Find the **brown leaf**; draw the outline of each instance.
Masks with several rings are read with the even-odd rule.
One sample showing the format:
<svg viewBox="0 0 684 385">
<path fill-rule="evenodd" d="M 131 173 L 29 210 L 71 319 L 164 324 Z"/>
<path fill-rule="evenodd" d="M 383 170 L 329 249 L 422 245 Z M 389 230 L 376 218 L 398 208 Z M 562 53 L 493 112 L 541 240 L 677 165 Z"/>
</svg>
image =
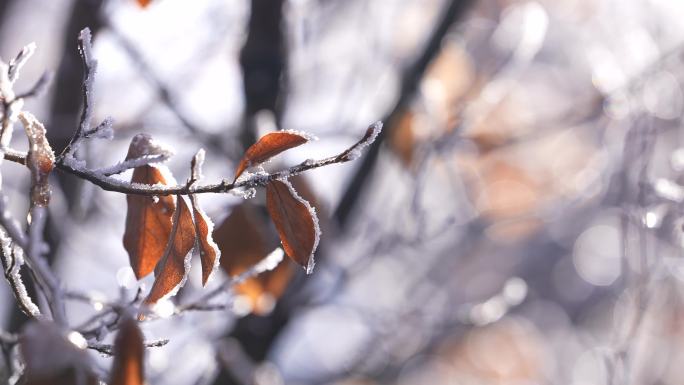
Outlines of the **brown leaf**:
<svg viewBox="0 0 684 385">
<path fill-rule="evenodd" d="M 310 204 L 299 196 L 290 183 L 285 180 L 273 180 L 267 184 L 267 208 L 279 234 L 284 249 L 287 255 L 297 263 L 305 268 L 308 275 L 312 272 L 314 264 L 313 254 L 317 247 L 321 235 L 315 210 Z"/>
<path fill-rule="evenodd" d="M 152 272 L 160 259 L 167 244 L 172 225 L 172 217 L 176 206 L 172 196 L 159 196 L 154 198 L 140 195 L 127 195 L 127 214 L 125 230 L 123 239 L 124 247 L 128 253 L 131 266 L 137 278 L 141 279 Z M 167 175 L 172 178 L 163 165 L 145 165 L 134 169 L 131 180 L 132 183 L 165 185 L 174 181 L 167 181 Z M 145 134 L 138 134 L 131 140 L 126 160 L 138 158 L 147 155 L 167 154 L 168 150 L 153 141 L 151 137 Z"/>
<path fill-rule="evenodd" d="M 222 254 L 212 237 L 214 226 L 213 222 L 199 206 L 196 201 L 195 196 L 191 196 L 196 236 L 198 240 L 199 251 L 202 268 L 202 282 L 205 286 L 215 267 Z"/>
<path fill-rule="evenodd" d="M 298 146 L 307 142 L 312 139 L 305 134 L 291 131 L 280 131 L 267 134 L 262 137 L 254 144 L 248 148 L 238 166 L 235 177 L 236 180 L 248 167 L 265 162 L 272 157 L 284 151 Z"/>
<path fill-rule="evenodd" d="M 155 281 L 145 303 L 150 304 L 156 303 L 160 299 L 167 295 L 184 283 L 189 267 L 189 261 L 186 260 L 195 243 L 195 230 L 191 213 L 185 198 L 178 196 L 177 209 L 181 211 L 175 215 L 178 219 L 177 227 L 174 234 L 172 230 L 173 241 L 172 245 L 167 246 L 164 255 L 155 268 Z"/>
<path fill-rule="evenodd" d="M 122 321 L 114 346 L 114 361 L 111 372 L 110 385 L 144 385 L 144 355 L 143 336 L 136 321 L 131 318 L 126 318 Z"/>
<path fill-rule="evenodd" d="M 127 195 L 127 202 L 128 206 L 125 231 L 123 239 L 124 246 L 129 255 L 130 263 L 136 276 L 139 280 L 151 273 L 159 261 L 165 249 L 172 226 L 172 217 L 176 206 L 172 196 L 160 196 L 156 198 L 139 195 Z M 165 185 L 167 182 L 161 170 L 157 166 L 148 165 L 134 168 L 131 183 L 160 184 Z"/>
<path fill-rule="evenodd" d="M 95 385 L 99 383 L 91 368 L 92 362 L 86 352 L 69 341 L 59 328 L 54 323 L 38 322 L 31 323 L 25 327 L 21 335 L 19 348 L 25 367 L 25 385 L 75 385 L 79 384 L 90 385 Z"/>
<path fill-rule="evenodd" d="M 54 166 L 55 159 L 54 154 L 47 140 L 45 127 L 31 114 L 27 112 L 22 112 L 18 116 L 24 126 L 29 142 L 29 148 L 27 156 L 27 165 L 31 173 L 31 202 L 36 205 L 43 206 L 47 206 L 50 200 L 51 192 L 48 182 L 48 177 Z"/>
<path fill-rule="evenodd" d="M 214 238 L 221 252 L 220 265 L 229 276 L 235 276 L 245 271 L 256 264 L 264 258 L 272 248 L 264 231 L 267 227 L 266 220 L 261 220 L 255 207 L 248 201 L 234 207 L 230 215 L 214 230 Z M 275 269 L 267 271 L 246 280 L 235 288 L 236 293 L 248 297 L 254 313 L 263 315 L 271 310 L 273 302 L 283 294 L 293 272 L 288 263 L 280 263 Z"/>
</svg>

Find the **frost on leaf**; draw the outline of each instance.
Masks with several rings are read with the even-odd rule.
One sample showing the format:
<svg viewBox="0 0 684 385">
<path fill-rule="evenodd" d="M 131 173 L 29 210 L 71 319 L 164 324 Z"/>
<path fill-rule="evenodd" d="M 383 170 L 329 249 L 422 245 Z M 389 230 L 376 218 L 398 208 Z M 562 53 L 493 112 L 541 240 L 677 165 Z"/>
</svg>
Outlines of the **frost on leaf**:
<svg viewBox="0 0 684 385">
<path fill-rule="evenodd" d="M 37 321 L 26 326 L 21 335 L 19 348 L 25 365 L 24 380 L 26 385 L 46 385 L 50 384 L 71 385 L 98 385 L 98 379 L 91 369 L 92 363 L 86 352 L 69 341 L 60 329 L 53 323 Z"/>
<path fill-rule="evenodd" d="M 313 139 L 313 137 L 303 133 L 292 131 L 280 131 L 267 134 L 262 137 L 254 144 L 248 148 L 238 166 L 235 176 L 235 180 L 249 167 L 262 163 L 284 151 L 301 145 Z"/>
<path fill-rule="evenodd" d="M 191 212 L 184 197 L 179 197 L 177 209 L 181 211 L 175 215 L 178 219 L 175 231 L 171 230 L 172 242 L 165 249 L 164 254 L 155 269 L 155 281 L 145 303 L 152 304 L 169 295 L 173 295 L 175 290 L 182 286 L 185 280 L 190 267 L 189 254 L 195 243 L 195 229 Z"/>
<path fill-rule="evenodd" d="M 202 282 L 205 286 L 218 263 L 221 254 L 217 246 L 212 237 L 212 233 L 214 228 L 213 222 L 199 206 L 196 201 L 196 197 L 191 195 L 196 236 L 198 240 L 199 251 L 202 268 Z"/>
<path fill-rule="evenodd" d="M 167 245 L 172 225 L 172 218 L 175 208 L 174 198 L 170 196 L 160 196 L 156 199 L 150 196 L 136 195 L 127 195 L 127 202 L 128 206 L 125 231 L 123 239 L 124 246 L 129 255 L 130 262 L 136 277 L 140 279 L 151 273 L 159 261 Z M 167 171 L 163 166 L 145 165 L 134 169 L 131 181 L 132 183 L 153 185 L 157 184 L 166 185 L 168 181 Z M 147 136 L 139 135 L 132 140 L 126 159 L 137 158 L 142 156 L 159 154 L 159 148 L 155 146 Z"/>
<path fill-rule="evenodd" d="M 320 237 L 320 231 L 315 209 L 305 200 L 300 197 L 289 182 L 285 180 L 275 180 L 268 183 L 267 188 L 267 208 L 278 232 L 284 249 L 287 255 L 297 263 L 305 268 L 308 275 L 313 271 L 314 261 L 313 255 L 318 245 Z"/>
<path fill-rule="evenodd" d="M 214 238 L 221 252 L 220 266 L 229 276 L 236 276 L 252 268 L 262 262 L 272 248 L 264 231 L 268 227 L 265 218 L 261 218 L 255 206 L 248 202 L 244 202 L 239 205 L 235 206 L 229 216 L 214 230 Z M 255 276 L 247 279 L 235 287 L 235 292 L 250 299 L 253 312 L 257 314 L 266 314 L 271 310 L 273 302 L 283 294 L 292 276 L 293 271 L 287 263 L 280 263 L 271 270 L 267 269 Z"/>
<path fill-rule="evenodd" d="M 31 114 L 27 112 L 22 112 L 18 116 L 24 126 L 29 142 L 29 149 L 27 157 L 27 165 L 31 173 L 31 200 L 32 204 L 40 206 L 47 206 L 50 199 L 51 191 L 48 182 L 48 177 L 54 166 L 55 159 L 54 154 L 47 140 L 45 127 Z"/>
<path fill-rule="evenodd" d="M 143 366 L 144 360 L 144 353 L 143 336 L 141 331 L 138 326 L 136 321 L 131 318 L 125 318 L 121 323 L 120 328 L 114 346 L 114 362 L 112 366 L 109 385 L 144 385 L 144 370 Z"/>
</svg>

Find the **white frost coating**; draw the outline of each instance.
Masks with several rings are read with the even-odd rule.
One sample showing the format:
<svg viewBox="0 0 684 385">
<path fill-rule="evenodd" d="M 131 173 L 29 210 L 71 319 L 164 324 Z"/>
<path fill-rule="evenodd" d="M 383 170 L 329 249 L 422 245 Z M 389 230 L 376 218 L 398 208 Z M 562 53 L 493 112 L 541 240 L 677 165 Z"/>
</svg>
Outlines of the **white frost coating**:
<svg viewBox="0 0 684 385">
<path fill-rule="evenodd" d="M 280 264 L 284 257 L 284 252 L 282 248 L 277 248 L 254 266 L 253 269 L 254 274 L 260 274 L 264 272 L 269 271 L 274 269 Z"/>
<path fill-rule="evenodd" d="M 89 137 L 101 139 L 105 139 L 109 140 L 113 139 L 114 135 L 113 125 L 114 121 L 111 116 L 107 116 L 103 121 L 94 131 Z"/>
<path fill-rule="evenodd" d="M 193 253 L 191 249 L 184 257 L 183 261 L 184 269 L 183 277 L 179 283 L 172 289 L 166 294 L 159 299 L 159 301 L 168 299 L 176 295 L 180 289 L 184 286 L 187 280 L 191 267 L 191 261 Z M 179 198 L 184 200 L 187 206 L 190 207 L 189 203 L 184 195 Z M 176 228 L 176 236 L 178 231 L 180 231 L 179 225 L 174 224 Z M 168 253 L 164 258 L 170 258 L 171 251 L 170 249 Z M 179 215 L 174 215 L 174 220 L 180 220 Z M 176 213 L 180 211 L 179 204 L 177 204 Z M 155 280 L 157 275 L 156 268 L 155 270 Z M 173 242 L 172 240 L 169 241 Z M 159 267 L 160 265 L 156 266 Z"/>
<path fill-rule="evenodd" d="M 382 122 L 378 121 L 369 126 L 367 130 L 366 134 L 362 140 L 350 148 L 344 155 L 345 158 L 350 161 L 359 158 L 361 155 L 363 150 L 370 145 L 375 141 L 382 130 L 383 124 Z"/>
<path fill-rule="evenodd" d="M 20 298 L 16 298 L 25 306 L 32 316 L 37 316 L 41 314 L 39 309 L 30 298 L 21 278 L 20 271 L 21 266 L 24 264 L 23 251 L 20 247 L 12 244 L 12 240 L 4 230 L 0 228 L 0 242 L 2 249 L 2 257 L 5 261 L 4 265 L 10 267 L 9 271 L 5 272 L 8 279 L 12 284 L 15 294 Z M 14 263 L 8 258 L 13 255 L 14 257 Z"/>
<path fill-rule="evenodd" d="M 205 159 L 205 150 L 201 147 L 197 152 L 193 158 L 192 173 L 196 181 L 202 179 L 202 169 Z"/>
<path fill-rule="evenodd" d="M 104 176 L 110 176 L 115 174 L 119 174 L 129 169 L 154 163 L 163 162 L 170 158 L 165 154 L 158 154 L 156 155 L 145 155 L 138 158 L 131 159 L 122 161 L 118 163 L 111 166 L 107 167 L 100 168 L 93 171 L 96 174 L 100 174 Z"/>
<path fill-rule="evenodd" d="M 86 164 L 85 160 L 81 160 L 77 159 L 72 156 L 67 156 L 62 159 L 62 163 L 67 166 L 73 169 L 81 171 L 85 171 L 86 169 Z"/>
<path fill-rule="evenodd" d="M 248 171 L 244 171 L 238 178 L 235 182 L 237 184 L 243 183 L 247 183 L 251 182 L 257 184 L 262 185 L 266 184 L 270 175 L 262 169 L 252 173 Z M 253 198 L 256 194 L 256 190 L 253 188 L 236 188 L 229 191 L 232 195 L 241 197 L 244 199 L 249 199 Z"/>
<path fill-rule="evenodd" d="M 264 258 L 247 270 L 240 274 L 232 278 L 230 282 L 233 285 L 239 284 L 250 278 L 267 271 L 273 270 L 281 263 L 284 258 L 284 252 L 282 248 L 277 248 Z"/>
<path fill-rule="evenodd" d="M 310 256 L 309 256 L 306 268 L 306 274 L 312 274 L 315 264 L 314 258 L 314 254 L 318 246 L 320 240 L 321 232 L 320 227 L 315 208 L 307 201 L 300 196 L 298 194 L 294 188 L 287 179 L 278 179 L 282 182 L 289 188 L 291 194 L 297 201 L 301 203 L 306 207 L 309 212 L 313 222 L 314 228 L 314 244 L 312 248 Z"/>
<path fill-rule="evenodd" d="M 19 72 L 23 66 L 34 53 L 37 47 L 36 42 L 31 42 L 23 48 L 16 58 L 12 59 L 9 64 L 9 77 L 11 82 L 15 82 L 19 76 Z"/>
<path fill-rule="evenodd" d="M 136 155 L 163 155 L 168 158 L 174 155 L 174 151 L 169 147 L 159 142 L 154 139 L 149 135 L 145 134 L 136 134 L 131 141 L 130 147 L 135 149 L 137 153 Z"/>
<path fill-rule="evenodd" d="M 249 199 L 254 198 L 256 194 L 256 189 L 254 188 L 236 188 L 229 191 L 230 194 L 235 196 L 240 197 L 246 200 Z"/>
<path fill-rule="evenodd" d="M 320 139 L 313 134 L 301 131 L 289 129 L 286 130 L 276 131 L 286 133 L 297 135 L 307 140 L 308 141 L 316 141 Z"/>
<path fill-rule="evenodd" d="M 212 269 L 207 279 L 207 284 L 213 277 L 215 272 L 218 270 L 220 263 L 221 252 L 218 246 L 213 239 L 212 235 L 214 228 L 214 223 L 204 211 L 198 205 L 194 205 L 194 209 L 201 217 L 207 225 L 207 231 L 208 235 L 207 238 L 207 242 L 214 251 L 216 256 L 213 264 Z"/>
<path fill-rule="evenodd" d="M 177 182 L 175 178 L 169 169 L 169 168 L 164 165 L 160 164 L 156 164 L 152 165 L 149 165 L 152 167 L 160 171 L 160 172 L 166 183 L 165 187 L 166 186 L 173 186 L 177 185 Z"/>
</svg>

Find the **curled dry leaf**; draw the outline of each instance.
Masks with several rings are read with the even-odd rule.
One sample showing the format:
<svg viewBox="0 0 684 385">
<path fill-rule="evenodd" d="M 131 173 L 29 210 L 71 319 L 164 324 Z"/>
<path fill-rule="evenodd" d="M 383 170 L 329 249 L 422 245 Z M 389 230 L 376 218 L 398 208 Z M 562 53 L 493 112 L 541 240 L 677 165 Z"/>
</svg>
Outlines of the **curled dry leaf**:
<svg viewBox="0 0 684 385">
<path fill-rule="evenodd" d="M 297 263 L 305 268 L 308 275 L 313 271 L 314 263 L 313 255 L 318 245 L 320 237 L 320 230 L 315 210 L 308 202 L 300 197 L 289 182 L 285 180 L 273 180 L 267 184 L 267 208 L 279 234 L 284 249 L 287 255 Z"/>
<path fill-rule="evenodd" d="M 136 321 L 129 317 L 123 319 L 114 345 L 114 361 L 112 366 L 109 385 L 144 385 L 144 353 L 143 336 Z"/>
<path fill-rule="evenodd" d="M 196 197 L 191 195 L 196 236 L 198 240 L 199 251 L 202 268 L 202 282 L 205 286 L 220 259 L 221 253 L 217 245 L 212 238 L 212 234 L 214 227 L 213 222 L 199 206 L 196 201 Z"/>
<path fill-rule="evenodd" d="M 21 334 L 19 347 L 25 367 L 24 377 L 26 385 L 95 385 L 99 383 L 97 378 L 91 369 L 92 363 L 88 355 L 84 350 L 86 341 L 77 332 L 68 339 L 54 323 L 36 321 L 27 325 Z"/>
<path fill-rule="evenodd" d="M 170 241 L 165 250 L 162 258 L 157 265 L 155 269 L 155 281 L 145 303 L 150 304 L 155 303 L 162 298 L 173 293 L 173 291 L 183 284 L 189 270 L 189 254 L 193 247 L 195 242 L 195 229 L 191 213 L 185 198 L 181 196 L 178 197 L 177 208 L 178 212 L 173 216 L 178 220 L 171 232 L 172 242 Z"/>
<path fill-rule="evenodd" d="M 291 131 L 280 131 L 267 134 L 262 137 L 254 144 L 248 148 L 238 166 L 235 177 L 236 180 L 248 167 L 262 163 L 276 155 L 284 151 L 298 146 L 310 141 L 312 137 L 303 133 Z"/>
<path fill-rule="evenodd" d="M 54 154 L 47 140 L 45 127 L 31 114 L 27 112 L 21 112 L 18 116 L 24 126 L 29 142 L 29 148 L 27 158 L 27 165 L 31 173 L 31 200 L 32 204 L 40 206 L 47 206 L 50 199 L 51 191 L 48 182 L 48 177 L 54 166 L 55 159 Z"/>
<path fill-rule="evenodd" d="M 221 253 L 220 265 L 228 275 L 233 276 L 239 275 L 261 261 L 268 253 L 270 249 L 267 237 L 263 230 L 267 228 L 267 222 L 261 219 L 256 208 L 248 201 L 234 207 L 231 213 L 213 233 Z M 265 271 L 254 277 L 248 279 L 235 287 L 235 292 L 250 299 L 253 313 L 262 315 L 268 313 L 271 309 L 274 301 L 282 295 L 293 274 L 290 264 L 280 263 L 274 269 Z"/>
<path fill-rule="evenodd" d="M 141 279 L 151 273 L 159 261 L 167 245 L 172 226 L 172 218 L 175 208 L 173 197 L 167 196 L 152 197 L 140 195 L 127 195 L 127 213 L 125 231 L 123 239 L 124 246 L 129 255 L 130 263 L 137 278 Z M 147 165 L 134 168 L 131 183 L 160 184 L 165 185 L 169 182 L 166 175 L 167 171 L 156 165 Z M 126 159 L 133 159 L 146 155 L 153 155 L 158 153 L 150 137 L 145 135 L 137 135 L 131 143 Z"/>
</svg>

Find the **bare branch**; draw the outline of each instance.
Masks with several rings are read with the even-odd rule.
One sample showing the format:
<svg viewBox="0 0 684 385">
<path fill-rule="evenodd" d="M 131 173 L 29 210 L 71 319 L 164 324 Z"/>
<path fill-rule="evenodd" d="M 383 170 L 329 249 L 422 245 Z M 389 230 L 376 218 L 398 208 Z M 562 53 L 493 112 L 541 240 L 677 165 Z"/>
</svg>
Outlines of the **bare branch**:
<svg viewBox="0 0 684 385">
<path fill-rule="evenodd" d="M 60 156 L 60 158 L 71 157 L 77 149 L 81 141 L 85 138 L 85 134 L 89 132 L 92 118 L 92 105 L 91 101 L 93 90 L 94 77 L 97 66 L 97 62 L 92 56 L 92 52 L 91 33 L 89 28 L 85 28 L 80 32 L 78 41 L 79 51 L 81 57 L 84 70 L 84 76 L 82 84 L 83 109 L 78 127 L 76 132 Z"/>
<path fill-rule="evenodd" d="M 307 160 L 295 166 L 270 174 L 259 174 L 233 183 L 225 179 L 219 183 L 197 186 L 179 185 L 173 186 L 151 185 L 125 182 L 110 176 L 118 170 L 118 166 L 111 166 L 112 170 L 104 169 L 105 173 L 100 170 L 92 170 L 87 168 L 80 162 L 71 157 L 62 158 L 57 160 L 56 169 L 75 175 L 100 187 L 104 190 L 128 194 L 153 196 L 158 195 L 184 195 L 206 193 L 225 193 L 240 188 L 252 188 L 265 185 L 272 180 L 288 178 L 310 170 L 334 164 L 345 163 L 355 159 L 365 147 L 369 146 L 378 135 L 382 127 L 382 122 L 376 122 L 370 126 L 365 136 L 358 142 L 338 155 L 318 160 Z M 14 151 L 4 155 L 6 159 L 22 164 L 27 163 L 20 153 Z M 113 172 L 107 175 L 106 171 Z"/>
<path fill-rule="evenodd" d="M 113 345 L 108 344 L 90 343 L 87 346 L 88 349 L 94 350 L 104 355 L 109 356 L 113 356 Z M 160 340 L 155 340 L 143 343 L 143 346 L 147 348 L 162 347 L 169 343 L 169 339 L 158 339 Z"/>
<path fill-rule="evenodd" d="M 129 169 L 147 165 L 154 163 L 159 163 L 168 160 L 170 154 L 164 153 L 160 154 L 152 155 L 145 155 L 141 157 L 127 160 L 123 161 L 112 166 L 107 167 L 98 169 L 93 172 L 104 175 L 109 176 L 122 173 Z"/>
<path fill-rule="evenodd" d="M 284 256 L 284 252 L 281 248 L 277 248 L 267 256 L 247 270 L 236 276 L 230 278 L 220 286 L 196 300 L 190 303 L 183 305 L 177 307 L 175 313 L 180 314 L 187 311 L 204 311 L 225 310 L 229 304 L 210 304 L 209 301 L 221 294 L 242 283 L 248 279 L 267 271 L 275 269 L 282 261 Z"/>
<path fill-rule="evenodd" d="M 5 276 L 16 299 L 19 306 L 23 313 L 30 317 L 36 317 L 41 314 L 39 309 L 28 295 L 28 292 L 21 278 L 20 269 L 24 262 L 22 250 L 19 246 L 13 244 L 12 240 L 4 230 L 0 228 L 0 244 L 2 252 L 0 256 Z"/>
</svg>

